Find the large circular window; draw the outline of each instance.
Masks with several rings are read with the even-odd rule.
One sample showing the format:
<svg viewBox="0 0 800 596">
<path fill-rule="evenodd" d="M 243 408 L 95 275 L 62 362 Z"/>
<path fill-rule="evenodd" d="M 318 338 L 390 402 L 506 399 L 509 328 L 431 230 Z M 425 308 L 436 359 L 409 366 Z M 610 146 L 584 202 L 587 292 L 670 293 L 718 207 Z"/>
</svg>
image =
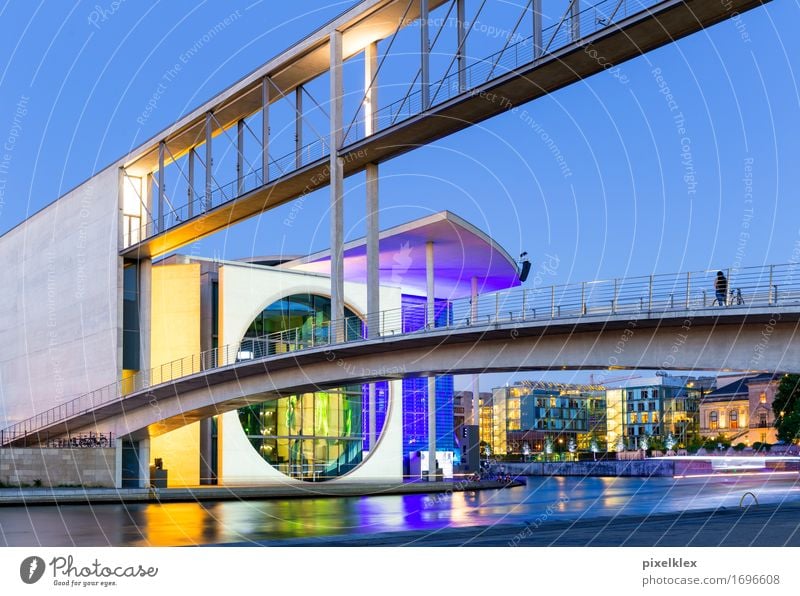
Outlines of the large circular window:
<svg viewBox="0 0 800 596">
<path fill-rule="evenodd" d="M 362 462 L 367 451 L 373 447 L 368 444 L 369 431 L 368 386 L 356 385 L 333 390 L 283 397 L 239 410 L 239 419 L 251 444 L 268 463 L 288 476 L 311 481 L 334 478 L 350 472 Z M 248 339 L 255 341 L 269 334 L 298 328 L 301 340 L 309 340 L 313 335 L 317 342 L 324 343 L 328 329 L 325 323 L 330 322 L 330 298 L 314 295 L 294 295 L 276 302 L 264 309 L 251 324 L 245 336 L 244 347 Z M 388 382 L 376 383 L 376 437 L 380 435 L 388 406 Z M 346 316 L 350 322 L 347 328 L 348 338 L 363 337 L 363 325 L 353 312 L 346 308 Z"/>
</svg>

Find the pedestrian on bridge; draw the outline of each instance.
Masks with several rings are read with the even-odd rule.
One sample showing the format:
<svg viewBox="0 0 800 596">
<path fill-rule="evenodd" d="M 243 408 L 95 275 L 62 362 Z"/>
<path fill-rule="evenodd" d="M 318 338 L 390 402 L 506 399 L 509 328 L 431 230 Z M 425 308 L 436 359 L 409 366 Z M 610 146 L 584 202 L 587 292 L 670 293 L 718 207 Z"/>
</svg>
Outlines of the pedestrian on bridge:
<svg viewBox="0 0 800 596">
<path fill-rule="evenodd" d="M 714 285 L 716 296 L 715 302 L 724 307 L 727 303 L 728 285 L 728 281 L 723 272 L 718 270 Z"/>
</svg>

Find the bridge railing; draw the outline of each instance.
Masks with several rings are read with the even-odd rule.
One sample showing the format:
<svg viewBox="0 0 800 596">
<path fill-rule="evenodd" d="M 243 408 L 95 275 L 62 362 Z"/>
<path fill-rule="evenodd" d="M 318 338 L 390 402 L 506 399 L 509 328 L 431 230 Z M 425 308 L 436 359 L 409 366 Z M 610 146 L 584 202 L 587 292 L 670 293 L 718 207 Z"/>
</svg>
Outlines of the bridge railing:
<svg viewBox="0 0 800 596">
<path fill-rule="evenodd" d="M 241 181 L 237 178 L 226 183 L 214 186 L 208 198 L 204 192 L 194 192 L 185 203 L 166 212 L 163 218 L 154 218 L 135 230 L 124 233 L 123 243 L 126 247 L 174 227 L 264 185 L 268 181 L 275 181 L 328 156 L 330 152 L 327 140 L 318 139 L 302 147 L 299 152 L 295 150 L 270 161 L 266 182 L 262 167 L 244 173 Z M 465 68 L 466 90 L 459 86 L 459 72 L 447 72 L 440 80 L 431 83 L 431 105 L 436 106 L 533 62 L 535 58 L 533 36 L 528 36 L 505 47 L 499 51 L 477 60 Z M 597 0 L 588 6 L 584 3 L 577 20 L 577 39 L 573 31 L 574 22 L 568 17 L 542 29 L 542 43 L 545 56 L 563 48 L 599 31 L 611 28 L 623 19 L 659 4 L 663 0 Z M 421 91 L 417 89 L 404 97 L 380 108 L 377 112 L 377 130 L 381 131 L 423 112 Z M 366 137 L 364 118 L 360 117 L 345 132 L 344 147 Z M 363 112 L 363 105 L 358 109 Z"/>
<path fill-rule="evenodd" d="M 722 271 L 727 281 L 727 290 L 719 303 L 716 290 L 717 270 L 645 276 L 539 287 L 521 288 L 450 300 L 438 300 L 431 306 L 424 302 L 415 305 L 320 324 L 310 323 L 302 327 L 260 336 L 246 337 L 239 342 L 188 356 L 145 370 L 40 413 L 5 429 L 3 436 L 18 438 L 91 412 L 101 405 L 125 398 L 125 396 L 195 374 L 248 361 L 267 359 L 305 350 L 340 346 L 373 338 L 387 338 L 435 332 L 459 331 L 468 328 L 487 329 L 499 324 L 568 320 L 619 315 L 642 316 L 660 316 L 666 313 L 730 310 L 800 305 L 800 263 L 748 268 L 729 268 Z M 335 350 L 322 350 L 322 357 L 332 361 L 336 358 Z"/>
</svg>

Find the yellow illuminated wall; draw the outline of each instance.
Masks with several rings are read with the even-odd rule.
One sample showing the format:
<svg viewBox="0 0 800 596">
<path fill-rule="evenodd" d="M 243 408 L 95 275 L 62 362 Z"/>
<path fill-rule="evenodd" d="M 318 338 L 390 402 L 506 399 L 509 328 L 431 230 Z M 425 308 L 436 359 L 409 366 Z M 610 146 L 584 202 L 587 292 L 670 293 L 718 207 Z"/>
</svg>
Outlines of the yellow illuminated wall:
<svg viewBox="0 0 800 596">
<path fill-rule="evenodd" d="M 151 362 L 154 381 L 164 381 L 187 374 L 198 366 L 198 359 L 190 357 L 200 353 L 200 264 L 176 264 L 152 267 Z M 168 473 L 168 482 L 171 487 L 199 485 L 200 469 L 200 432 L 199 423 L 194 423 L 151 439 L 150 454 L 152 464 L 155 458 L 161 458 Z"/>
</svg>

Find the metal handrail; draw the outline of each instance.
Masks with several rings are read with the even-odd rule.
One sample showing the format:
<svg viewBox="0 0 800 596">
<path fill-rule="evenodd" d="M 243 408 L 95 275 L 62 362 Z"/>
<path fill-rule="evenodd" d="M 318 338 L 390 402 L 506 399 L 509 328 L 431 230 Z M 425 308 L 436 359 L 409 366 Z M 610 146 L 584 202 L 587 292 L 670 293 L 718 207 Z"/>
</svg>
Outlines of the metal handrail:
<svg viewBox="0 0 800 596">
<path fill-rule="evenodd" d="M 297 149 L 271 161 L 266 179 L 262 168 L 255 169 L 242 176 L 241 191 L 239 178 L 213 188 L 210 199 L 202 192 L 191 201 L 164 214 L 162 228 L 158 219 L 151 220 L 138 228 L 123 234 L 123 244 L 126 248 L 162 232 L 264 185 L 266 180 L 274 182 L 293 174 L 299 169 L 317 162 L 329 156 L 330 150 L 326 139 L 318 139 L 301 148 L 299 164 Z M 431 100 L 431 106 L 440 105 L 456 96 L 470 94 L 474 89 L 542 57 L 535 55 L 533 36 L 529 36 L 466 67 L 463 73 L 447 71 L 443 77 L 430 85 L 435 91 Z M 573 40 L 569 26 L 561 30 L 560 24 L 554 24 L 542 29 L 542 35 L 551 33 L 544 56 L 574 44 L 579 45 L 583 39 L 602 30 L 613 28 L 618 20 L 634 14 L 643 13 L 664 0 L 599 0 L 581 9 L 578 15 L 580 37 Z M 389 128 L 423 112 L 421 92 L 417 90 L 377 110 L 375 115 L 377 122 L 376 132 Z M 363 121 L 353 122 L 345 133 L 343 147 L 366 138 Z M 467 80 L 466 91 L 449 83 L 457 81 L 461 73 Z"/>
<path fill-rule="evenodd" d="M 94 410 L 100 405 L 123 399 L 127 395 L 209 370 L 236 365 L 240 362 L 272 358 L 299 351 L 343 345 L 370 338 L 367 322 L 376 325 L 378 339 L 438 332 L 458 332 L 464 329 L 509 324 L 615 316 L 658 316 L 672 312 L 701 311 L 714 312 L 747 310 L 754 307 L 771 307 L 800 304 L 800 262 L 748 268 L 727 269 L 728 288 L 741 292 L 742 302 L 716 304 L 714 285 L 717 270 L 652 275 L 528 288 L 519 288 L 477 295 L 474 302 L 468 297 L 438 302 L 432 312 L 426 303 L 366 315 L 365 319 L 357 317 L 301 327 L 256 337 L 248 337 L 239 342 L 188 356 L 144 371 L 93 391 L 6 428 L 5 437 L 29 434 Z"/>
</svg>

